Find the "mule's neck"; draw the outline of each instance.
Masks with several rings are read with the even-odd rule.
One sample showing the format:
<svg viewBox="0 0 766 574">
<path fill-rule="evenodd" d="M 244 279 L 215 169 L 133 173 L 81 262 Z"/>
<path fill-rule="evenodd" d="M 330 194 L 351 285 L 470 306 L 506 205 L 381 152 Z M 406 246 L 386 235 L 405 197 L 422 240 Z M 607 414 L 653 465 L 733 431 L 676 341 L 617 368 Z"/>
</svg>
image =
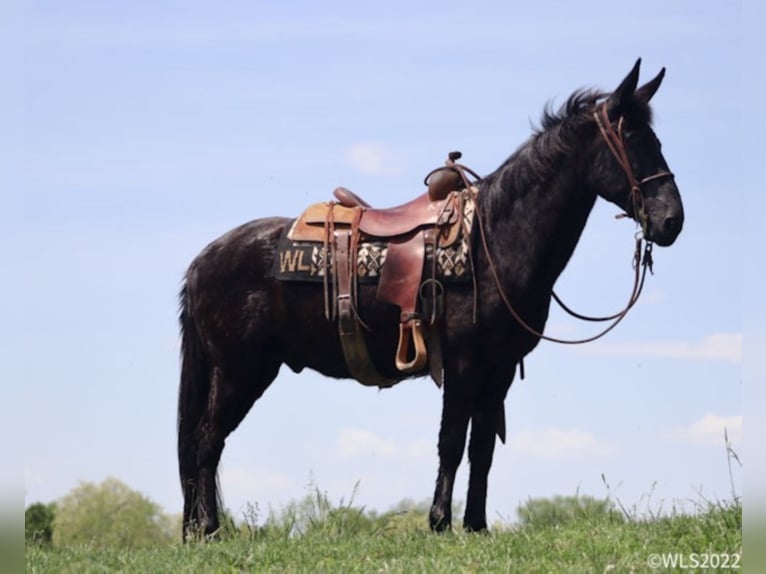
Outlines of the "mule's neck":
<svg viewBox="0 0 766 574">
<path fill-rule="evenodd" d="M 592 162 L 590 157 L 595 129 L 592 125 L 584 124 L 575 129 L 565 124 L 533 136 L 494 173 L 487 177 L 478 198 L 480 213 L 491 236 L 490 247 L 504 282 L 520 295 L 530 290 L 547 295 L 572 256 L 596 199 L 596 192 L 588 186 L 586 178 L 587 171 Z"/>
</svg>

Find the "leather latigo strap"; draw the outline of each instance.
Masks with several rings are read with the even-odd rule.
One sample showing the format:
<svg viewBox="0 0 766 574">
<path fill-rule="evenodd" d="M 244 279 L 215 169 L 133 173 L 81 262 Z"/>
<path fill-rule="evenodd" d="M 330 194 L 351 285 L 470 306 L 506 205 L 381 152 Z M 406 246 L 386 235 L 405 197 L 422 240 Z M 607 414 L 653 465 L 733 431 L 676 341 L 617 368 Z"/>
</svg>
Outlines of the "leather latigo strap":
<svg viewBox="0 0 766 574">
<path fill-rule="evenodd" d="M 352 298 L 352 265 L 355 265 L 356 255 L 355 251 L 351 249 L 352 241 L 352 229 L 334 231 L 336 282 L 338 293 L 337 297 L 338 313 L 338 328 L 345 360 L 350 375 L 363 384 L 369 386 L 376 386 L 386 388 L 392 386 L 398 381 L 384 377 L 378 373 L 373 364 L 369 354 L 360 323 L 357 319 Z"/>
</svg>

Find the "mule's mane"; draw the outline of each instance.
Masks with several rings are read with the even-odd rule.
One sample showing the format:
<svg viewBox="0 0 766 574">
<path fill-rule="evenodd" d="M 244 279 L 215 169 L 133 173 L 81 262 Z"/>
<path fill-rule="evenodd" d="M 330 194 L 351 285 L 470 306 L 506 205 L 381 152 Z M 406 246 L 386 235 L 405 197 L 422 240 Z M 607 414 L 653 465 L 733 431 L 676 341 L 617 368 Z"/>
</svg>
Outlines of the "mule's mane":
<svg viewBox="0 0 766 574">
<path fill-rule="evenodd" d="M 534 130 L 536 135 L 541 135 L 547 131 L 554 130 L 566 121 L 570 120 L 579 119 L 592 109 L 596 102 L 605 98 L 608 94 L 595 90 L 586 90 L 582 89 L 574 92 L 558 110 L 554 111 L 552 102 L 548 102 L 545 107 L 541 121 L 541 127 Z"/>
<path fill-rule="evenodd" d="M 558 110 L 554 110 L 550 101 L 545 107 L 539 127 L 535 127 L 532 136 L 513 153 L 496 171 L 484 178 L 491 195 L 507 193 L 510 187 L 518 194 L 523 194 L 535 184 L 551 180 L 561 168 L 562 159 L 584 143 L 582 139 L 583 127 L 594 122 L 592 114 L 596 104 L 608 97 L 608 93 L 591 89 L 583 89 L 574 92 Z M 638 98 L 629 98 L 622 112 L 628 125 L 634 126 L 651 124 L 652 116 L 649 104 Z"/>
<path fill-rule="evenodd" d="M 605 99 L 610 94 L 595 90 L 587 90 L 583 89 L 574 92 L 558 110 L 554 112 L 550 102 L 546 105 L 541 122 L 541 128 L 535 130 L 535 134 L 540 134 L 557 126 L 567 120 L 580 117 L 584 115 L 589 117 L 596 103 Z M 651 106 L 639 98 L 629 97 L 625 103 L 622 113 L 629 122 L 639 124 L 652 124 L 652 118 Z"/>
</svg>

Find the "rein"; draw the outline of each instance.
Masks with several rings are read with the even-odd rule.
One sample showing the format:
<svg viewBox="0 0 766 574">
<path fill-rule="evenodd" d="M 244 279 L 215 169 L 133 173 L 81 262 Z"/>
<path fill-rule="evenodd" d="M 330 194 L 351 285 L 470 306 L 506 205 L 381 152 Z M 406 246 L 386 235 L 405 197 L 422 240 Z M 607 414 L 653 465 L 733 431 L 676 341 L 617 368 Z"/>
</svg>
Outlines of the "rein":
<svg viewBox="0 0 766 574">
<path fill-rule="evenodd" d="M 618 118 L 616 130 L 609 120 L 606 101 L 593 115 L 603 138 L 627 177 L 630 187 L 630 200 L 632 207 L 632 216 L 641 226 L 642 232 L 637 235 L 633 258 L 634 280 L 632 291 L 625 307 L 617 313 L 603 317 L 590 317 L 574 312 L 552 291 L 552 297 L 565 311 L 574 317 L 586 321 L 598 322 L 613 321 L 604 329 L 595 335 L 580 339 L 564 339 L 548 336 L 531 327 L 519 314 L 511 303 L 503 287 L 494 261 L 491 255 L 478 203 L 474 203 L 482 245 L 499 295 L 514 319 L 529 333 L 544 340 L 561 344 L 582 344 L 594 341 L 606 335 L 618 325 L 637 302 L 642 292 L 647 270 L 653 273 L 652 242 L 643 240 L 648 231 L 648 218 L 641 186 L 647 182 L 666 177 L 673 177 L 672 172 L 662 171 L 646 177 L 639 181 L 634 174 L 628 158 L 623 135 L 623 117 Z M 450 154 L 447 166 L 453 168 L 460 174 L 467 189 L 476 189 L 467 178 L 465 171 L 476 177 L 473 171 L 455 162 L 460 156 L 459 151 Z M 627 213 L 619 217 L 631 216 Z"/>
<path fill-rule="evenodd" d="M 582 344 L 594 341 L 604 336 L 616 327 L 625 317 L 638 300 L 643 289 L 647 269 L 651 269 L 652 262 L 651 255 L 652 243 L 647 241 L 642 254 L 643 239 L 639 236 L 636 240 L 636 248 L 634 253 L 633 266 L 635 271 L 633 288 L 628 303 L 622 311 L 611 316 L 595 318 L 583 316 L 572 311 L 562 303 L 558 297 L 553 292 L 553 297 L 567 312 L 576 317 L 588 321 L 613 321 L 610 325 L 595 335 L 580 339 L 562 339 L 546 335 L 531 327 L 519 314 L 513 306 L 503 288 L 494 262 L 490 254 L 483 223 L 478 208 L 476 212 L 483 249 L 487 257 L 494 281 L 499 294 L 505 305 L 517 322 L 530 333 L 544 340 L 561 344 Z"/>
</svg>

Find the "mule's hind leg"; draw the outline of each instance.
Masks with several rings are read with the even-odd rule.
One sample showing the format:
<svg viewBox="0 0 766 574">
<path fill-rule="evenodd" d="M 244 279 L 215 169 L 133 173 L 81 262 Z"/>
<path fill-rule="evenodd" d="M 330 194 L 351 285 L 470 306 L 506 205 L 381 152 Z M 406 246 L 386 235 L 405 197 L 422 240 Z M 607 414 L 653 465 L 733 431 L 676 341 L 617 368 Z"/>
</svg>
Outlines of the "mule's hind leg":
<svg viewBox="0 0 766 574">
<path fill-rule="evenodd" d="M 205 535 L 212 535 L 219 529 L 217 471 L 226 438 L 242 421 L 252 406 L 276 377 L 281 363 L 270 358 L 264 352 L 264 361 L 259 364 L 257 368 L 230 368 L 226 370 L 220 367 L 214 368 L 207 409 L 198 429 L 199 442 L 197 463 L 199 496 L 196 502 L 196 527 Z"/>
<path fill-rule="evenodd" d="M 434 497 L 429 516 L 430 528 L 435 531 L 443 531 L 451 527 L 451 509 L 455 475 L 462 458 L 465 446 L 467 428 L 470 413 L 464 397 L 450 388 L 449 380 L 445 386 L 441 424 L 438 447 L 439 457 L 439 467 Z"/>
</svg>

